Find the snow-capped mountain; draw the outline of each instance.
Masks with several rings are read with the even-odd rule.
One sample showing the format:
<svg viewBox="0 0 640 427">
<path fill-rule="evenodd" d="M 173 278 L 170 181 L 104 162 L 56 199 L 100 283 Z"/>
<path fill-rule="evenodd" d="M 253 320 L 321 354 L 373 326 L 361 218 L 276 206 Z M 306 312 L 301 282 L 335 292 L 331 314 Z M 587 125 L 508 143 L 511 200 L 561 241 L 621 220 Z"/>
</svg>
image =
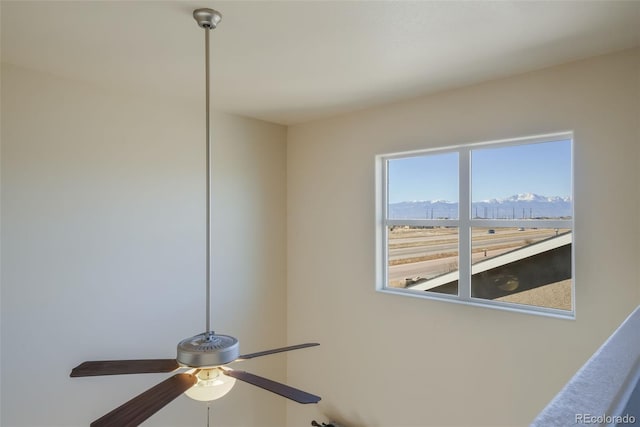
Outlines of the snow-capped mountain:
<svg viewBox="0 0 640 427">
<path fill-rule="evenodd" d="M 572 217 L 572 201 L 570 197 L 550 196 L 543 196 L 531 193 L 523 193 L 500 199 L 494 199 L 472 202 L 472 217 L 477 218 L 499 219 L 558 218 Z M 440 200 L 432 201 L 409 201 L 389 204 L 389 219 L 458 219 L 458 203 Z"/>
<path fill-rule="evenodd" d="M 531 202 L 548 202 L 553 203 L 562 201 L 569 202 L 571 201 L 570 197 L 566 197 L 554 196 L 550 197 L 538 195 L 533 193 L 522 193 L 507 198 L 501 199 L 496 199 L 486 200 L 479 202 L 489 202 L 497 203 L 516 202 L 522 201 Z"/>
</svg>

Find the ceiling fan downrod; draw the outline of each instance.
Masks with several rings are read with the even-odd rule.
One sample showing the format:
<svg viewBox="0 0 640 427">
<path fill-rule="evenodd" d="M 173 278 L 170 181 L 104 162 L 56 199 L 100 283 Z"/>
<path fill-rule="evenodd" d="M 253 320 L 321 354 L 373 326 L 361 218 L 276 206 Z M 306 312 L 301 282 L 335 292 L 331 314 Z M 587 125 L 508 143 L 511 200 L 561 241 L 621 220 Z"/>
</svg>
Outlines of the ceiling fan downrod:
<svg viewBox="0 0 640 427">
<path fill-rule="evenodd" d="M 205 154 L 206 162 L 206 332 L 184 340 L 178 344 L 177 353 L 177 361 L 184 366 L 196 367 L 215 366 L 226 364 L 238 358 L 239 354 L 239 342 L 235 337 L 215 334 L 211 329 L 211 279 L 212 275 L 211 262 L 211 166 L 210 156 L 211 146 L 210 93 L 210 30 L 215 29 L 221 18 L 221 14 L 215 10 L 207 8 L 195 9 L 193 15 L 199 26 L 205 30 L 205 78 L 206 146 Z"/>
<path fill-rule="evenodd" d="M 201 8 L 194 10 L 193 15 L 199 26 L 205 30 L 205 104 L 206 126 L 205 160 L 206 162 L 206 338 L 208 340 L 213 340 L 214 333 L 211 329 L 211 252 L 211 166 L 210 161 L 211 139 L 210 98 L 210 30 L 215 29 L 223 16 L 217 11 L 209 8 Z"/>
</svg>

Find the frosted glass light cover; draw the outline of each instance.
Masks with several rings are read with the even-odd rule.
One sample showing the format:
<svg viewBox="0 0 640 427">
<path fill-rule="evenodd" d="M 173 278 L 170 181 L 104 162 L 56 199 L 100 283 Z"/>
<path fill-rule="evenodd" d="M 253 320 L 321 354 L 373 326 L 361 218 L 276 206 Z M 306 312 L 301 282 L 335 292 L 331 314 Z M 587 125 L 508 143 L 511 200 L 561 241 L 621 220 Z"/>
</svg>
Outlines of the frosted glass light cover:
<svg viewBox="0 0 640 427">
<path fill-rule="evenodd" d="M 218 399 L 227 394 L 234 386 L 236 379 L 232 377 L 225 375 L 220 368 L 212 368 L 210 369 L 203 369 L 197 374 L 198 382 L 192 387 L 188 389 L 185 393 L 189 398 L 200 401 L 210 401 Z"/>
</svg>

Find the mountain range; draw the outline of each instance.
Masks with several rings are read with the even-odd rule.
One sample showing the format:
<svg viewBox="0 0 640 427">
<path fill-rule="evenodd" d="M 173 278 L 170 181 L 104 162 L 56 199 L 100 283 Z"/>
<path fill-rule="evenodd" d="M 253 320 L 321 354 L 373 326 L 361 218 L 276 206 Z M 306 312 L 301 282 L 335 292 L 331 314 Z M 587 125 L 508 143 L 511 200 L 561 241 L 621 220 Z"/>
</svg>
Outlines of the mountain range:
<svg viewBox="0 0 640 427">
<path fill-rule="evenodd" d="M 523 193 L 500 199 L 494 199 L 472 202 L 472 218 L 505 219 L 567 218 L 572 216 L 573 204 L 571 197 L 550 196 L 543 196 L 532 193 Z M 431 201 L 407 201 L 389 204 L 389 219 L 458 219 L 458 202 L 454 202 L 442 200 L 435 200 Z"/>
</svg>

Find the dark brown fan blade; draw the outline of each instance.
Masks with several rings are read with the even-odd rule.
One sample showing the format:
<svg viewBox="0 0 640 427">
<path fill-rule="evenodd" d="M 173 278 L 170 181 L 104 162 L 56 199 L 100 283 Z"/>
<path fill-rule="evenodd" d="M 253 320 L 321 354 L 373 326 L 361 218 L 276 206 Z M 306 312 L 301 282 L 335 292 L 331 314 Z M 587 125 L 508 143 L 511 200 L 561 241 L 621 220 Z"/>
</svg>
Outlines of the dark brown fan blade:
<svg viewBox="0 0 640 427">
<path fill-rule="evenodd" d="M 319 343 L 307 343 L 285 347 L 268 350 L 263 351 L 249 354 L 241 355 L 235 360 L 240 361 L 262 356 L 283 352 L 299 349 L 315 346 L 319 346 Z"/>
<path fill-rule="evenodd" d="M 73 369 L 70 375 L 72 377 L 96 376 L 109 375 L 129 374 L 150 373 L 161 373 L 175 371 L 179 366 L 175 359 L 143 359 L 141 360 L 121 360 L 99 361 L 88 361 L 81 364 Z"/>
<path fill-rule="evenodd" d="M 278 382 L 243 371 L 233 370 L 224 370 L 224 374 L 243 381 L 272 392 L 302 404 L 316 403 L 322 399 L 320 397 Z"/>
<path fill-rule="evenodd" d="M 91 423 L 90 427 L 135 427 L 139 425 L 184 392 L 194 385 L 197 381 L 197 377 L 191 374 L 181 373 L 173 376 L 135 397 L 119 407 Z"/>
</svg>

